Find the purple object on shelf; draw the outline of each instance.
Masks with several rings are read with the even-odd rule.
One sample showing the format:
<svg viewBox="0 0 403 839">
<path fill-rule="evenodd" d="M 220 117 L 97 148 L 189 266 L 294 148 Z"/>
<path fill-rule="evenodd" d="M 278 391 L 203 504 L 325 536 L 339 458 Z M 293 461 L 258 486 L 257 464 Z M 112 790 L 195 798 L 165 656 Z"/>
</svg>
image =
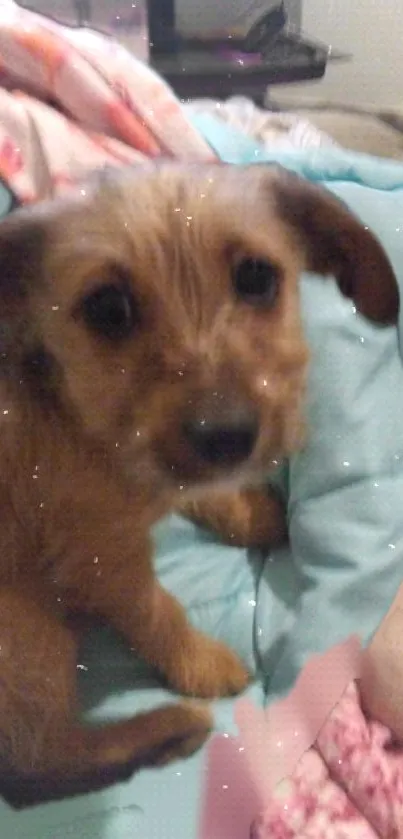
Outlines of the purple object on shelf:
<svg viewBox="0 0 403 839">
<path fill-rule="evenodd" d="M 264 59 L 260 53 L 250 53 L 224 48 L 218 51 L 219 56 L 227 61 L 231 61 L 241 66 L 246 66 L 244 67 L 260 65 Z"/>
</svg>

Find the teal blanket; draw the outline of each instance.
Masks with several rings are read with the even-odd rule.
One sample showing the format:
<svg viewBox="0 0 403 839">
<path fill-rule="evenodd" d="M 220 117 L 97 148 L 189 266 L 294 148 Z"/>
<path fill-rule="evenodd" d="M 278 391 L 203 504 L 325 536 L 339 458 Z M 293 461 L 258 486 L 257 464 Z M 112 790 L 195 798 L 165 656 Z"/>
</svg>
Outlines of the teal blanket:
<svg viewBox="0 0 403 839">
<path fill-rule="evenodd" d="M 233 644 L 256 671 L 257 678 L 249 693 L 256 702 L 265 703 L 289 689 L 299 670 L 311 653 L 325 648 L 357 631 L 367 642 L 387 609 L 403 575 L 403 379 L 400 339 L 403 327 L 380 329 L 364 321 L 339 293 L 334 283 L 310 275 L 301 278 L 303 315 L 312 354 L 309 394 L 310 436 L 306 450 L 291 461 L 279 476 L 289 502 L 291 549 L 265 557 L 217 544 L 210 535 L 175 517 L 155 528 L 156 563 L 162 581 L 185 603 L 194 622 L 208 632 Z M 206 760 L 203 752 L 191 759 L 157 772 L 144 772 L 127 784 L 94 795 L 17 814 L 0 803 L 0 836 L 14 839 L 197 839 L 201 788 Z M 234 163 L 276 161 L 330 188 L 345 201 L 381 239 L 394 266 L 401 287 L 403 280 L 403 167 L 341 151 L 269 153 L 214 119 L 198 116 L 193 121 L 225 160 Z M 88 637 L 80 663 L 82 697 L 90 719 L 119 718 L 162 700 L 164 693 L 126 649 L 107 633 Z M 233 731 L 233 702 L 216 702 L 216 720 L 219 730 Z"/>
</svg>

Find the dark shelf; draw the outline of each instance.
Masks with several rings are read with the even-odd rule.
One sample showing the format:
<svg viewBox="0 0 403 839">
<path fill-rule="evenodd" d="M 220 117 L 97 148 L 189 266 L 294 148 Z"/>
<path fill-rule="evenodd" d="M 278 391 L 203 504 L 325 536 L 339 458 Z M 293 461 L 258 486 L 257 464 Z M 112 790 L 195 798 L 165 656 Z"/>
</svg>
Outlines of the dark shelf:
<svg viewBox="0 0 403 839">
<path fill-rule="evenodd" d="M 237 43 L 229 42 L 209 44 L 198 41 L 188 41 L 178 45 L 175 51 L 168 53 L 151 50 L 151 64 L 168 82 L 180 98 L 189 99 L 206 96 L 223 99 L 235 94 L 248 96 L 258 103 L 262 103 L 269 85 L 323 78 L 326 69 L 328 54 L 326 49 L 290 33 L 280 35 L 270 47 L 266 55 L 248 55 L 243 58 L 235 55 L 226 55 L 225 52 L 231 44 L 231 50 L 237 50 Z"/>
</svg>

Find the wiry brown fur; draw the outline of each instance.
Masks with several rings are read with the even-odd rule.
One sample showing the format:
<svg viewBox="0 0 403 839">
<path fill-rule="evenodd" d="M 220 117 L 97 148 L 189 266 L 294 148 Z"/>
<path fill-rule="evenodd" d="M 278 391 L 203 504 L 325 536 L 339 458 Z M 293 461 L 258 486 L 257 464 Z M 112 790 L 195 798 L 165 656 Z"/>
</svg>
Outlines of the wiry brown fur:
<svg viewBox="0 0 403 839">
<path fill-rule="evenodd" d="M 337 275 L 343 290 L 355 299 L 362 312 L 382 322 L 397 318 L 398 298 L 394 275 L 380 247 L 335 199 L 285 173 L 263 168 L 183 167 L 167 164 L 127 173 L 70 200 L 16 213 L 0 226 L 0 420 L 0 684 L 0 762 L 9 785 L 16 778 L 28 801 L 41 788 L 49 795 L 76 789 L 84 778 L 91 785 L 102 784 L 144 765 L 159 763 L 196 749 L 209 733 L 209 712 L 186 703 L 97 729 L 87 729 L 79 722 L 75 684 L 76 641 L 67 616 L 76 612 L 104 618 L 181 693 L 206 697 L 236 693 L 246 686 L 249 674 L 233 652 L 191 628 L 180 604 L 157 583 L 152 568 L 149 529 L 168 510 L 208 489 L 230 482 L 253 484 L 269 471 L 274 458 L 291 453 L 303 439 L 302 401 L 308 355 L 300 326 L 298 278 L 303 267 Z M 242 468 L 208 464 L 198 457 L 182 433 L 184 420 L 203 411 L 206 406 L 252 405 L 259 418 L 258 444 Z M 132 336 L 116 345 L 90 333 L 79 310 L 83 296 L 95 286 L 122 277 L 131 284 L 139 310 L 139 326 Z M 271 259 L 282 271 L 278 298 L 271 308 L 254 308 L 236 299 L 231 283 L 230 265 L 242 255 Z M 284 526 L 272 515 L 273 537 Z"/>
</svg>

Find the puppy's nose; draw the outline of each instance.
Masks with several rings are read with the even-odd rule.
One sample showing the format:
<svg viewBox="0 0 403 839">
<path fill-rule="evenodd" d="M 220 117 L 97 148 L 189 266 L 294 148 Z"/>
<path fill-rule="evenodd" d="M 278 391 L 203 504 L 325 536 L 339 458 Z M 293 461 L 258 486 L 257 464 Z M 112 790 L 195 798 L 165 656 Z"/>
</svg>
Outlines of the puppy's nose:
<svg viewBox="0 0 403 839">
<path fill-rule="evenodd" d="M 251 455 L 257 439 L 259 427 L 257 417 L 254 411 L 248 407 L 229 405 L 225 407 L 202 410 L 194 417 L 186 422 L 183 429 L 185 436 L 195 452 L 201 459 L 210 464 L 235 465 L 244 461 Z"/>
</svg>

